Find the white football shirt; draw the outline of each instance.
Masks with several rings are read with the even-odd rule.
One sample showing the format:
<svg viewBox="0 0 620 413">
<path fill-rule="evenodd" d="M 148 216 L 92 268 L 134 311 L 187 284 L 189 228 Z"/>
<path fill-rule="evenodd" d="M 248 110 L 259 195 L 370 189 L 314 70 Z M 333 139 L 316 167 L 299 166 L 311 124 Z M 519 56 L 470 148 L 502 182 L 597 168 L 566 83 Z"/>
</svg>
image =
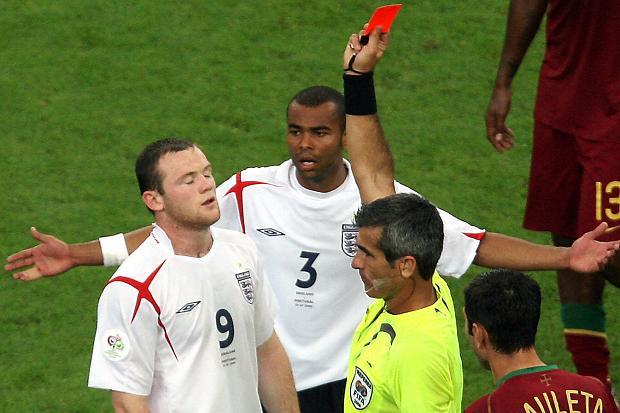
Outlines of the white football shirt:
<svg viewBox="0 0 620 413">
<path fill-rule="evenodd" d="M 244 232 L 255 241 L 264 264 L 265 274 L 273 288 L 280 307 L 275 323 L 275 328 L 291 362 L 297 390 L 302 390 L 346 378 L 348 354 L 354 331 L 371 301 L 366 295 L 357 271 L 351 268 L 351 260 L 356 251 L 357 228 L 352 225 L 353 216 L 361 204 L 357 186 L 350 172 L 342 185 L 331 192 L 323 193 L 308 190 L 298 183 L 293 162 L 289 160 L 278 166 L 246 169 L 227 180 L 216 189 L 221 212 L 217 226 Z M 444 246 L 437 270 L 442 275 L 461 276 L 471 264 L 484 231 L 439 210 L 444 226 Z M 397 192 L 415 192 L 408 188 L 396 182 Z M 345 161 L 349 171 L 351 165 Z"/>
<path fill-rule="evenodd" d="M 268 281 L 264 279 L 255 244 L 245 234 L 212 227 L 214 242 L 209 254 L 201 258 L 174 255 L 170 241 L 162 229 L 156 226 L 148 239 L 121 265 L 103 290 L 99 301 L 97 326 L 88 386 L 148 396 L 151 412 L 261 412 L 259 399 L 256 348 L 272 336 L 276 303 Z"/>
</svg>

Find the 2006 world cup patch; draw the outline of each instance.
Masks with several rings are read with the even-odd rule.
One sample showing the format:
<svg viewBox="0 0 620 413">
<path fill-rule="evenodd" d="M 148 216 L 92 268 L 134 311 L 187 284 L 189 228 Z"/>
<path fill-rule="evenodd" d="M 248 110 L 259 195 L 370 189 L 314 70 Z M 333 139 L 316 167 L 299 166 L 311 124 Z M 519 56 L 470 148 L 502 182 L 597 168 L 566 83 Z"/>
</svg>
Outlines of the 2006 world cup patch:
<svg viewBox="0 0 620 413">
<path fill-rule="evenodd" d="M 106 331 L 102 336 L 102 347 L 104 355 L 109 359 L 113 361 L 120 361 L 126 358 L 129 354 L 131 350 L 131 344 L 126 333 L 119 329 L 112 329 Z"/>
<path fill-rule="evenodd" d="M 351 382 L 349 392 L 351 401 L 354 407 L 358 410 L 363 410 L 368 406 L 371 400 L 373 391 L 373 385 L 368 377 L 359 367 L 355 367 L 355 374 Z"/>
</svg>

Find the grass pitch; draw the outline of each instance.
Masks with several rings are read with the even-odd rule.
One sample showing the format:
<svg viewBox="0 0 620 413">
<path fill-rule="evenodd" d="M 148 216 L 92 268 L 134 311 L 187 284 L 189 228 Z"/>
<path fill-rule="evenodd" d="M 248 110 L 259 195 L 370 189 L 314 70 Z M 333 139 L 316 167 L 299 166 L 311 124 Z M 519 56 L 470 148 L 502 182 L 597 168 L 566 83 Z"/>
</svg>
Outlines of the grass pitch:
<svg viewBox="0 0 620 413">
<path fill-rule="evenodd" d="M 245 166 L 277 164 L 288 157 L 285 146 L 285 108 L 291 96 L 304 87 L 320 83 L 341 89 L 341 54 L 349 34 L 357 30 L 380 2 L 293 1 L 227 2 L 221 0 L 176 2 L 22 1 L 7 0 L 0 5 L 0 146 L 3 156 L 0 183 L 0 257 L 33 244 L 27 229 L 32 225 L 73 242 L 143 226 L 151 220 L 139 198 L 132 171 L 136 154 L 147 143 L 164 136 L 186 136 L 202 144 L 214 166 L 219 182 Z M 392 46 L 375 74 L 380 113 L 395 156 L 398 179 L 457 216 L 484 228 L 546 243 L 548 237 L 520 229 L 528 174 L 534 94 L 542 47 L 540 35 L 519 72 L 509 125 L 517 132 L 518 145 L 509 154 L 497 155 L 484 138 L 483 118 L 503 40 L 507 2 L 494 0 L 422 0 L 406 4 L 393 27 Z M 0 352 L 2 412 L 95 412 L 111 410 L 107 393 L 86 388 L 98 296 L 112 270 L 103 268 L 80 268 L 58 278 L 29 284 L 17 283 L 5 272 L 0 280 L 0 324 L 4 333 Z M 573 371 L 568 354 L 564 350 L 554 276 L 550 273 L 534 274 L 543 287 L 544 305 L 537 347 L 544 360 Z M 465 381 L 464 406 L 494 387 L 489 373 L 480 369 L 461 332 Z M 613 379 L 620 382 L 619 291 L 609 287 L 606 293 Z M 449 280 L 457 308 L 461 307 L 463 286 L 481 269 L 473 267 L 462 280 Z"/>
</svg>

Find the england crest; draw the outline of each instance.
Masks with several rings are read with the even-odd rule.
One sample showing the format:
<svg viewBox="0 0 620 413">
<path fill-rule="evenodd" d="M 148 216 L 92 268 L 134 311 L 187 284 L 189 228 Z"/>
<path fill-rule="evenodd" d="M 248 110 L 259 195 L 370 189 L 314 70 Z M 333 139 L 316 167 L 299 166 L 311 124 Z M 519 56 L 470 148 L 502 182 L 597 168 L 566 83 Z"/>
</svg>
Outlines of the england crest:
<svg viewBox="0 0 620 413">
<path fill-rule="evenodd" d="M 249 270 L 244 272 L 235 274 L 237 280 L 240 287 L 242 293 L 245 299 L 248 303 L 253 304 L 254 298 L 254 293 L 252 280 Z"/>
<path fill-rule="evenodd" d="M 341 243 L 341 248 L 344 253 L 350 257 L 354 257 L 357 251 L 357 246 L 356 242 L 359 231 L 359 227 L 357 225 L 347 224 L 342 224 Z"/>
<path fill-rule="evenodd" d="M 371 400 L 373 391 L 373 385 L 368 377 L 360 368 L 356 366 L 355 373 L 350 385 L 350 398 L 353 405 L 357 410 L 363 410 L 368 406 Z"/>
</svg>

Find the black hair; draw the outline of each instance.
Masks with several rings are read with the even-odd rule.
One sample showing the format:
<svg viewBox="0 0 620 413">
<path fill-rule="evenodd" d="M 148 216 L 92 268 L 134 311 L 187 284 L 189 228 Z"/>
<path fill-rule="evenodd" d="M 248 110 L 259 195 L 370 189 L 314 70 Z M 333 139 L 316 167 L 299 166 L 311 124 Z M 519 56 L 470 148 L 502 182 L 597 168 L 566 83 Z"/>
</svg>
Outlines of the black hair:
<svg viewBox="0 0 620 413">
<path fill-rule="evenodd" d="M 345 114 L 345 103 L 343 94 L 333 88 L 325 86 L 313 86 L 308 88 L 304 89 L 299 92 L 292 98 L 287 107 L 287 115 L 292 103 L 294 102 L 306 107 L 317 107 L 325 103 L 331 102 L 335 104 L 341 131 L 345 130 L 346 115 Z"/>
<path fill-rule="evenodd" d="M 511 354 L 520 350 L 530 348 L 535 345 L 535 337 L 540 316 L 541 298 L 541 291 L 537 282 L 530 277 L 518 271 L 503 269 L 495 269 L 477 276 L 465 289 L 465 313 L 467 317 L 467 326 L 468 332 L 471 336 L 473 323 L 477 323 L 483 326 L 489 334 L 490 343 L 496 351 L 505 354 Z"/>
</svg>

